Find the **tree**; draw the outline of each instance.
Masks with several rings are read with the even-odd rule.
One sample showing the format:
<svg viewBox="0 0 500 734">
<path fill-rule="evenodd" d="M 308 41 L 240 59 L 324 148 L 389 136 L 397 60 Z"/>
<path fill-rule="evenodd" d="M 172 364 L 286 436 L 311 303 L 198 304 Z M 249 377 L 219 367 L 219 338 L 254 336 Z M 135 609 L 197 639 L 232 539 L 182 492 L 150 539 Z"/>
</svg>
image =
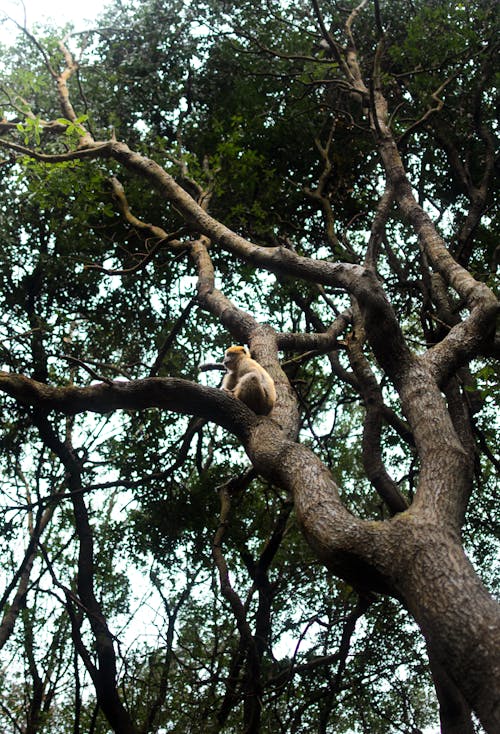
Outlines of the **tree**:
<svg viewBox="0 0 500 734">
<path fill-rule="evenodd" d="M 152 1 L 111 6 L 95 32 L 84 35 L 25 30 L 17 45 L 4 54 L 0 143 L 5 154 L 2 187 L 3 390 L 3 547 L 6 578 L 0 639 L 8 660 L 24 661 L 2 671 L 5 731 L 195 731 L 415 731 L 433 721 L 421 639 L 425 644 L 443 732 L 473 732 L 473 713 L 488 733 L 500 728 L 500 613 L 494 598 L 495 511 L 493 433 L 494 364 L 500 348 L 494 326 L 499 304 L 493 292 L 495 131 L 494 92 L 498 10 L 496 2 L 334 3 L 189 3 Z M 259 416 L 216 386 L 223 352 L 230 342 L 245 343 L 274 379 L 279 399 L 270 416 Z M 199 363 L 212 384 L 199 384 Z"/>
</svg>

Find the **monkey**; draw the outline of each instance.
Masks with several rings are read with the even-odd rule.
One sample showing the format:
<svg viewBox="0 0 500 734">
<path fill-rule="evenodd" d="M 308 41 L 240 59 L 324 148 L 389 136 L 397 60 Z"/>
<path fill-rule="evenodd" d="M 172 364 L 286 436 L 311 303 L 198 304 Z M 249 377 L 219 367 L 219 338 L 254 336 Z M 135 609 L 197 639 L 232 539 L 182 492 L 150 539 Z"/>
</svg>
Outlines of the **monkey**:
<svg viewBox="0 0 500 734">
<path fill-rule="evenodd" d="M 243 402 L 258 415 L 266 415 L 271 412 L 276 400 L 276 392 L 274 382 L 270 375 L 260 364 L 250 357 L 248 350 L 243 346 L 231 346 L 226 350 L 223 362 L 227 372 L 222 383 L 222 389 L 230 393 Z"/>
</svg>

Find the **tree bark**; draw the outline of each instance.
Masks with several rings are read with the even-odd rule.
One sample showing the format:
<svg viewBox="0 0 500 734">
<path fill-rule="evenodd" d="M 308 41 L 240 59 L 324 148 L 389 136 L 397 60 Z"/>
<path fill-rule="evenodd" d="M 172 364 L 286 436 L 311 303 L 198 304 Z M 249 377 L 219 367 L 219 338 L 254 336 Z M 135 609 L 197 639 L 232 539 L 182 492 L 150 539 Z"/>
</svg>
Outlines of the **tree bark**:
<svg viewBox="0 0 500 734">
<path fill-rule="evenodd" d="M 402 560 L 394 575 L 395 586 L 421 630 L 425 638 L 433 671 L 442 671 L 448 676 L 448 692 L 455 686 L 476 714 L 489 734 L 500 732 L 500 609 L 484 587 L 463 550 L 459 537 L 442 527 L 426 523 L 409 512 L 393 520 L 399 531 L 394 533 L 394 539 L 401 549 L 394 548 L 390 555 L 396 560 L 398 555 Z M 459 699 L 456 695 L 454 706 Z"/>
<path fill-rule="evenodd" d="M 248 449 L 252 461 L 264 475 L 273 467 L 271 478 L 292 490 L 299 522 L 310 545 L 326 566 L 360 590 L 391 594 L 402 601 L 422 631 L 435 667 L 446 672 L 450 686 L 456 687 L 489 734 L 497 734 L 500 728 L 500 608 L 486 590 L 463 550 L 458 530 L 450 529 L 432 509 L 420 504 L 383 522 L 368 522 L 357 519 L 347 511 L 340 500 L 339 491 L 328 471 L 307 448 L 291 442 L 281 441 L 268 422 L 262 422 L 254 429 Z M 428 494 L 445 491 L 444 470 L 431 487 L 418 488 Z M 448 483 L 454 482 L 451 468 L 447 476 Z"/>
<path fill-rule="evenodd" d="M 464 698 L 461 692 L 450 677 L 446 669 L 440 664 L 433 660 L 433 651 L 428 647 L 429 662 L 439 704 L 439 708 L 441 729 L 441 734 L 474 734 L 474 728 L 471 717 L 471 710 Z"/>
</svg>

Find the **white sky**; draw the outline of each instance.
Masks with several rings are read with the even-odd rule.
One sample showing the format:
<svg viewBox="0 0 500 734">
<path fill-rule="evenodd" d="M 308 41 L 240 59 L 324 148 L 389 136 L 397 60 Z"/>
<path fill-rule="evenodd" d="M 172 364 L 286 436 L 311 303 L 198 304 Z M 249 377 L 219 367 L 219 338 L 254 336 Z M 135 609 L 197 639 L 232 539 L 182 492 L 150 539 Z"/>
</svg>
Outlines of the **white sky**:
<svg viewBox="0 0 500 734">
<path fill-rule="evenodd" d="M 23 26 L 26 12 L 28 29 L 33 23 L 49 19 L 55 21 L 56 25 L 71 21 L 81 30 L 91 23 L 106 5 L 106 0 L 23 0 L 0 0 L 0 17 L 10 16 Z"/>
</svg>

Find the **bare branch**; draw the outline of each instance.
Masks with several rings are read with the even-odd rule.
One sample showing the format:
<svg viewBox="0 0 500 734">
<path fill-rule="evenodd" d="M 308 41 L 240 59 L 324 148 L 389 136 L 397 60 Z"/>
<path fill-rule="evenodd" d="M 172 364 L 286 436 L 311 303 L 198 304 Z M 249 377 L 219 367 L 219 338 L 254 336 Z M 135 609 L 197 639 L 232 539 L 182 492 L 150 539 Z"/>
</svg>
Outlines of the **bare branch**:
<svg viewBox="0 0 500 734">
<path fill-rule="evenodd" d="M 440 96 L 448 85 L 449 84 L 456 79 L 461 72 L 461 68 L 442 82 L 430 96 L 435 103 L 434 107 L 428 107 L 425 113 L 402 134 L 398 139 L 398 142 L 401 146 L 413 132 L 421 127 L 428 119 L 432 115 L 441 111 L 444 105 L 444 100 L 440 98 Z M 392 116 L 389 121 L 389 125 L 391 124 Z"/>
<path fill-rule="evenodd" d="M 62 358 L 70 362 L 79 366 L 90 374 L 93 379 L 101 381 L 111 386 L 113 381 L 100 375 L 91 367 L 83 361 L 79 359 L 69 355 L 62 355 Z"/>
<path fill-rule="evenodd" d="M 359 329 L 355 329 L 353 334 L 346 341 L 349 360 L 361 391 L 366 412 L 363 431 L 362 451 L 363 463 L 368 478 L 380 496 L 386 503 L 392 514 L 405 511 L 408 507 L 408 503 L 400 492 L 396 483 L 388 473 L 383 463 L 381 445 L 383 410 L 383 398 L 380 388 L 372 371 L 362 351 L 362 336 Z"/>
</svg>

